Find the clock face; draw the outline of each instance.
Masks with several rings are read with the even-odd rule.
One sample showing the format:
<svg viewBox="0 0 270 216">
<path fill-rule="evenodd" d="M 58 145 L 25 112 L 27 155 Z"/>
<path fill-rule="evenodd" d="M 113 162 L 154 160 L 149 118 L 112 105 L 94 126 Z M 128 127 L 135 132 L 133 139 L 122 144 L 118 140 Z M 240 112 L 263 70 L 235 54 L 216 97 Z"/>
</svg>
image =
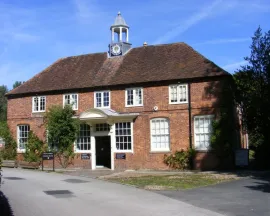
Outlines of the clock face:
<svg viewBox="0 0 270 216">
<path fill-rule="evenodd" d="M 117 55 L 119 55 L 121 53 L 121 49 L 119 45 L 117 44 L 116 44 L 112 46 L 112 54 Z"/>
</svg>

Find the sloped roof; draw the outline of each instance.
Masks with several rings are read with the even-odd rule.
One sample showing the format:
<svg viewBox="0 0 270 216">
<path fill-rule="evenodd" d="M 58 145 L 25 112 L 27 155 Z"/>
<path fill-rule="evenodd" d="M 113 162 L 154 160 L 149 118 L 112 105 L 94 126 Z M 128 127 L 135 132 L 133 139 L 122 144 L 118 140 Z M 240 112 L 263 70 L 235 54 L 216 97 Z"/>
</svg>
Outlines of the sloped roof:
<svg viewBox="0 0 270 216">
<path fill-rule="evenodd" d="M 108 58 L 106 53 L 99 53 L 68 57 L 60 59 L 44 70 L 20 86 L 10 91 L 7 95 L 44 92 L 59 90 L 67 90 L 94 87 L 111 86 L 126 84 L 131 84 L 163 81 L 194 78 L 231 75 L 204 57 L 187 44 L 183 43 L 170 44 L 151 46 L 150 45 L 131 49 L 126 55 L 112 58 Z"/>
<path fill-rule="evenodd" d="M 118 12 L 118 14 L 116 18 L 115 17 L 115 22 L 114 23 L 111 27 L 111 28 L 114 27 L 119 26 L 123 26 L 128 27 L 128 26 L 124 18 L 122 17 L 120 12 Z"/>
</svg>

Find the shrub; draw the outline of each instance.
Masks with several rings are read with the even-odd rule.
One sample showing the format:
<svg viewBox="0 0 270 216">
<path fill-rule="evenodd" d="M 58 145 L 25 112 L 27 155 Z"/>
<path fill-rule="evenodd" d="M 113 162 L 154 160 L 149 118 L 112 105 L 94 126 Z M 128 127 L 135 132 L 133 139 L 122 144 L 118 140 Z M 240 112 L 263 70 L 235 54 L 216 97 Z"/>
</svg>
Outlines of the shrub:
<svg viewBox="0 0 270 216">
<path fill-rule="evenodd" d="M 13 138 L 10 131 L 8 126 L 6 122 L 0 122 L 0 137 L 2 137 L 4 139 L 5 143 L 5 147 L 2 151 L 1 149 L 1 155 L 2 159 L 7 160 L 15 160 L 17 156 L 17 144 L 15 140 Z"/>
<path fill-rule="evenodd" d="M 54 151 L 56 156 L 59 160 L 62 167 L 65 168 L 70 164 L 71 164 L 73 159 L 75 155 L 73 149 L 73 144 L 77 136 L 78 131 L 79 127 L 79 121 L 73 117 L 75 113 L 72 109 L 72 107 L 67 105 L 63 108 L 60 106 L 54 106 L 49 109 L 45 116 L 46 128 L 48 132 L 48 141 L 49 145 L 54 147 Z"/>
<path fill-rule="evenodd" d="M 195 154 L 195 150 L 190 148 L 188 148 L 185 152 L 183 149 L 179 151 L 176 151 L 175 154 L 171 154 L 169 155 L 165 154 L 164 156 L 164 160 L 165 164 L 166 164 L 170 167 L 175 169 L 179 169 L 184 170 L 193 168 L 192 167 L 192 162 Z"/>
<path fill-rule="evenodd" d="M 29 133 L 28 142 L 26 146 L 26 150 L 24 154 L 24 160 L 28 162 L 40 162 L 41 160 L 42 153 L 46 151 L 47 150 L 45 145 L 44 145 L 43 141 L 38 138 L 31 130 Z"/>
</svg>

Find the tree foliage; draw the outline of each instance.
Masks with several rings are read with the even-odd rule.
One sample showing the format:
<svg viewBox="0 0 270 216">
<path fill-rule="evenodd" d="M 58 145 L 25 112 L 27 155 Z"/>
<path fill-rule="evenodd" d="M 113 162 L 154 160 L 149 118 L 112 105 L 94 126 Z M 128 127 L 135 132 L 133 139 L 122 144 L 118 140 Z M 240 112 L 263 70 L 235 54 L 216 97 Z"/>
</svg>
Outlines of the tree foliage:
<svg viewBox="0 0 270 216">
<path fill-rule="evenodd" d="M 13 89 L 21 85 L 22 84 L 24 83 L 21 81 L 16 81 L 13 85 Z"/>
<path fill-rule="evenodd" d="M 242 67 L 235 73 L 234 78 L 237 86 L 236 97 L 237 102 L 241 110 L 243 117 L 243 124 L 248 132 L 250 139 L 250 148 L 255 150 L 255 157 L 256 165 L 261 168 L 270 168 L 270 162 L 269 158 L 270 150 L 270 88 L 270 31 L 263 34 L 260 26 L 255 32 L 252 38 L 252 43 L 250 47 L 251 51 L 250 56 L 244 58 L 248 63 L 248 65 Z"/>
<path fill-rule="evenodd" d="M 39 162 L 41 161 L 42 153 L 47 151 L 47 145 L 44 145 L 44 142 L 37 137 L 32 131 L 30 131 L 28 137 L 28 141 L 26 146 L 26 150 L 24 154 L 24 160 L 28 162 Z"/>
<path fill-rule="evenodd" d="M 8 90 L 7 86 L 3 85 L 1 86 L 0 87 L 0 121 L 6 121 L 7 115 L 7 97 L 6 99 L 5 95 L 8 91 Z"/>
<path fill-rule="evenodd" d="M 5 147 L 2 151 L 1 149 L 1 155 L 4 160 L 12 160 L 16 159 L 17 153 L 17 146 L 16 142 L 13 138 L 10 131 L 8 126 L 6 122 L 0 122 L 0 137 L 2 137 L 4 139 L 5 143 Z"/>
<path fill-rule="evenodd" d="M 65 168 L 71 163 L 75 155 L 73 149 L 73 144 L 77 136 L 78 131 L 79 127 L 79 123 L 77 119 L 73 118 L 75 113 L 70 106 L 66 105 L 63 109 L 61 106 L 54 106 L 49 109 L 45 116 L 46 127 L 47 131 L 48 142 L 50 147 L 53 147 L 54 151 L 60 162 L 61 166 Z"/>
</svg>

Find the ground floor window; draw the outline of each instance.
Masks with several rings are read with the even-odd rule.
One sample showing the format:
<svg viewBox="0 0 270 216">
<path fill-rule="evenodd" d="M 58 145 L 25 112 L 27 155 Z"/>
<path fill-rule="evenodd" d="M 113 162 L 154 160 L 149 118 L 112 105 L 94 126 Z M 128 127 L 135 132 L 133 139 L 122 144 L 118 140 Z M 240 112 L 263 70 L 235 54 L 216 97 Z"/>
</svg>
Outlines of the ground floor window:
<svg viewBox="0 0 270 216">
<path fill-rule="evenodd" d="M 21 150 L 25 150 L 25 147 L 28 142 L 29 133 L 30 129 L 30 126 L 28 125 L 18 125 L 17 128 L 17 138 L 18 148 Z"/>
<path fill-rule="evenodd" d="M 167 118 L 156 118 L 151 120 L 151 151 L 169 151 L 170 149 L 169 142 L 170 138 L 169 121 Z"/>
<path fill-rule="evenodd" d="M 213 116 L 211 115 L 206 115 L 204 116 L 195 116 L 194 119 L 195 140 L 195 149 L 200 150 L 208 150 L 210 146 L 210 140 L 212 132 L 212 126 Z"/>
<path fill-rule="evenodd" d="M 91 150 L 91 139 L 90 126 L 86 124 L 80 124 L 80 128 L 78 138 L 77 136 L 76 148 L 78 151 L 82 151 Z"/>
<path fill-rule="evenodd" d="M 116 147 L 117 151 L 132 151 L 132 123 L 130 122 L 122 122 L 120 123 L 116 123 L 115 126 L 115 131 Z"/>
</svg>

